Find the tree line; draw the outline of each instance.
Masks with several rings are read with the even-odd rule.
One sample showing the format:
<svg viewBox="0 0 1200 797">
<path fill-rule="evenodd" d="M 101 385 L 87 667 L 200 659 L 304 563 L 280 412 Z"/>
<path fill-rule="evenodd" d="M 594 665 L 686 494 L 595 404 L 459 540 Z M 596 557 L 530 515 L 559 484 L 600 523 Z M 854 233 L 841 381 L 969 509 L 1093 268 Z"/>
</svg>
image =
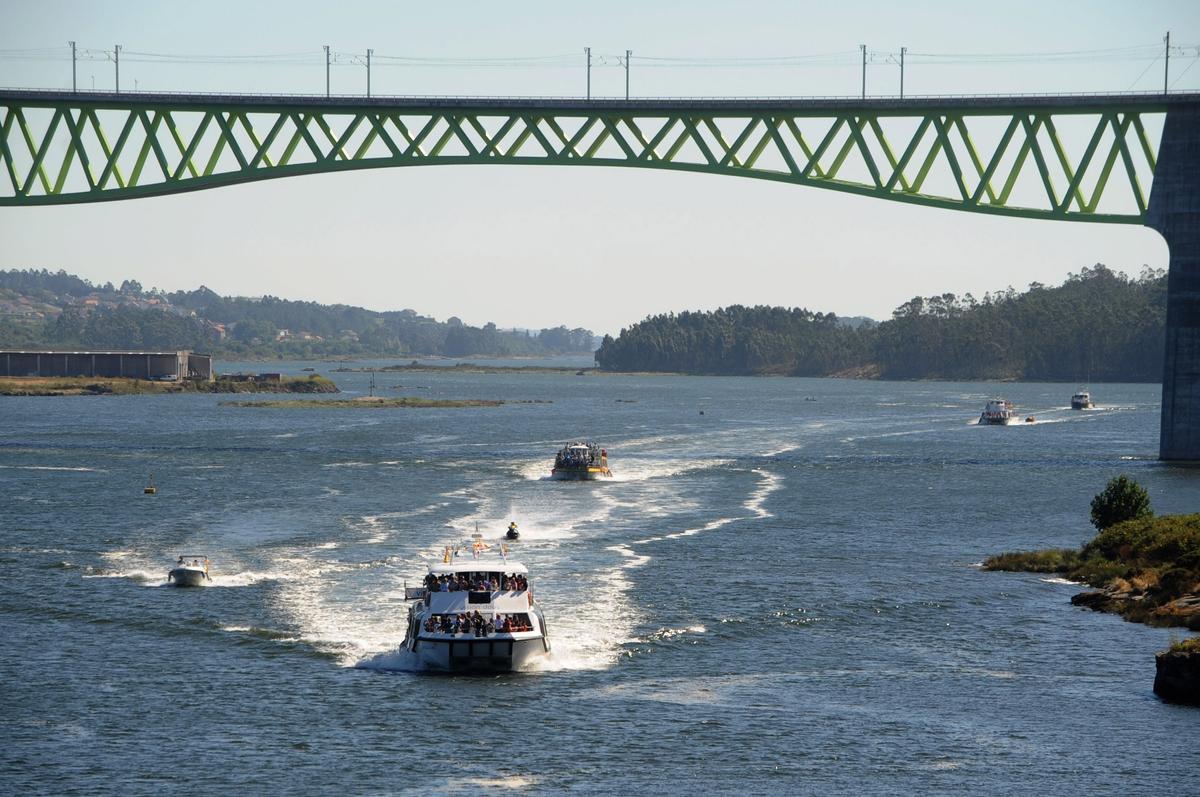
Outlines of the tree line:
<svg viewBox="0 0 1200 797">
<path fill-rule="evenodd" d="M 0 347 L 187 348 L 226 356 L 281 357 L 439 355 L 457 357 L 472 355 L 511 356 L 592 352 L 594 337 L 590 330 L 562 326 L 534 331 L 500 329 L 493 322 L 477 328 L 453 317 L 444 322 L 408 310 L 378 312 L 347 305 L 288 300 L 275 297 L 224 297 L 204 286 L 192 291 L 162 292 L 127 279 L 117 288 L 111 282 L 99 285 L 62 271 L 42 270 L 0 270 L 0 301 L 27 298 L 59 311 L 39 323 L 0 315 Z M 87 298 L 99 299 L 99 306 L 91 309 L 82 303 Z M 144 306 L 148 299 L 158 299 L 160 307 Z M 224 326 L 226 334 L 221 340 L 216 325 Z"/>
<path fill-rule="evenodd" d="M 606 335 L 596 355 L 597 365 L 606 370 L 738 375 L 779 374 L 802 376 L 857 375 L 896 379 L 1013 379 L 1056 381 L 1161 381 L 1166 307 L 1166 271 L 1147 268 L 1135 279 L 1099 264 L 1070 275 L 1062 285 L 1051 287 L 1036 283 L 1020 294 L 1011 288 L 977 299 L 969 294 L 913 298 L 896 309 L 890 319 L 877 324 L 848 324 L 835 316 L 796 308 L 731 306 L 713 311 L 672 313 L 654 316 L 621 331 L 616 338 Z"/>
</svg>

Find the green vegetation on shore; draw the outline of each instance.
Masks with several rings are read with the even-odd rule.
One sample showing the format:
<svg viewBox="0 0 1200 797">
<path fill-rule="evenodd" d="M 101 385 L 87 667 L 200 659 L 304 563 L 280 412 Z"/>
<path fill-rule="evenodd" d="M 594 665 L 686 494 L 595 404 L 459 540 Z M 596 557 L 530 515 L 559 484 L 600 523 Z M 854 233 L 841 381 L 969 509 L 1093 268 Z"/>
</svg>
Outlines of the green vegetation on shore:
<svg viewBox="0 0 1200 797">
<path fill-rule="evenodd" d="M 1173 653 L 1189 653 L 1200 654 L 1200 636 L 1198 636 L 1172 642 L 1168 650 Z"/>
<path fill-rule="evenodd" d="M 224 297 L 203 286 L 193 291 L 163 292 L 126 279 L 118 288 L 111 283 L 97 284 L 62 271 L 55 273 L 44 270 L 0 270 L 0 348 L 119 349 L 187 349 L 208 352 L 226 359 L 309 359 L 337 357 L 424 355 L 461 356 L 543 356 L 566 353 L 592 353 L 595 338 L 590 330 L 561 326 L 537 331 L 500 329 L 492 322 L 476 328 L 452 317 L 442 322 L 409 309 L 379 313 L 359 307 L 265 297 Z"/>
<path fill-rule="evenodd" d="M 261 408 L 281 408 L 304 409 L 333 408 L 368 409 L 494 407 L 510 403 L 549 403 L 551 402 L 531 401 L 512 402 L 503 400 L 479 399 L 433 399 L 414 397 L 359 397 L 350 399 L 278 400 L 244 401 L 220 401 L 221 406 Z"/>
<path fill-rule="evenodd" d="M 835 316 L 796 308 L 734 306 L 707 312 L 682 312 L 652 316 L 604 340 L 595 358 L 602 369 L 613 371 L 656 371 L 727 375 L 778 374 L 800 376 L 843 376 L 896 379 L 1103 381 L 1160 381 L 1162 358 L 1144 356 L 1164 347 L 1166 272 L 1146 268 L 1136 280 L 1097 264 L 1069 277 L 1061 286 L 1049 287 L 1034 282 L 1023 294 L 1010 289 L 976 299 L 969 294 L 913 298 L 893 311 L 892 318 L 877 325 L 852 324 Z"/>
<path fill-rule="evenodd" d="M 1075 596 L 1071 602 L 1100 610 L 1117 613 L 1129 620 L 1155 625 L 1184 626 L 1200 631 L 1200 514 L 1155 517 L 1142 513 L 1103 527 L 1095 538 L 1077 550 L 1061 549 L 1008 553 L 990 557 L 982 564 L 985 570 L 1018 571 L 1060 574 L 1069 580 L 1087 584 L 1099 590 Z M 1111 492 L 1118 480 L 1114 479 L 1098 498 Z M 1136 484 L 1126 479 L 1125 487 Z"/>
</svg>

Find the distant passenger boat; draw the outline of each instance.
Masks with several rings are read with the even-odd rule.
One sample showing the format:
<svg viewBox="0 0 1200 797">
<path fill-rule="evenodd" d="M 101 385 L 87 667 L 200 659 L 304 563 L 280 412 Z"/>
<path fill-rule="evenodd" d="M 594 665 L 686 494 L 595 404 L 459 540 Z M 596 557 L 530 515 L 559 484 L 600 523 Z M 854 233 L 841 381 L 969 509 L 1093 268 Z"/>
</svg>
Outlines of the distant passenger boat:
<svg viewBox="0 0 1200 797">
<path fill-rule="evenodd" d="M 1094 404 L 1091 399 L 1089 391 L 1079 391 L 1074 394 L 1071 399 L 1071 408 L 1074 410 L 1081 410 L 1094 408 Z"/>
<path fill-rule="evenodd" d="M 611 478 L 612 474 L 608 467 L 606 450 L 593 443 L 569 443 L 557 453 L 551 473 L 552 478 L 559 480 L 596 480 L 602 478 Z"/>
<path fill-rule="evenodd" d="M 211 580 L 209 573 L 209 561 L 207 557 L 191 555 L 185 556 L 180 555 L 176 567 L 169 571 L 168 582 L 180 587 L 191 587 L 202 586 Z"/>
<path fill-rule="evenodd" d="M 987 404 L 979 419 L 979 425 L 1007 425 L 1016 421 L 1017 417 L 1013 403 L 1004 399 L 991 399 Z"/>
</svg>

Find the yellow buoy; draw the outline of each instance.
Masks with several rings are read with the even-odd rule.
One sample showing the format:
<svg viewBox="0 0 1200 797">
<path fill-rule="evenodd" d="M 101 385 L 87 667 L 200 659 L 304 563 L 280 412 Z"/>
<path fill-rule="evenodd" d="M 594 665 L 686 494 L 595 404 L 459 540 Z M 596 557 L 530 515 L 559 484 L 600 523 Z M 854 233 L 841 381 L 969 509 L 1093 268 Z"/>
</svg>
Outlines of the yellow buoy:
<svg viewBox="0 0 1200 797">
<path fill-rule="evenodd" d="M 154 483 L 154 479 L 152 474 L 150 474 L 149 479 L 149 483 L 144 489 L 144 494 L 150 495 L 154 495 L 157 493 L 157 489 Z"/>
</svg>

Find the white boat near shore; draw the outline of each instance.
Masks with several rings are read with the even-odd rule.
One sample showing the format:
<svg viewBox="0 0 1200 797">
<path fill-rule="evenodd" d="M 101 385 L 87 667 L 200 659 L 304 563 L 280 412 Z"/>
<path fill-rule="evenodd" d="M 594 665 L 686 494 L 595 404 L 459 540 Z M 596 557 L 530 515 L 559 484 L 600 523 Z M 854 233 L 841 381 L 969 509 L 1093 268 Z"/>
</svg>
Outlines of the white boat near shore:
<svg viewBox="0 0 1200 797">
<path fill-rule="evenodd" d="M 464 547 L 447 549 L 442 562 L 430 565 L 422 587 L 406 589 L 406 599 L 412 601 L 403 648 L 414 654 L 423 666 L 429 669 L 453 672 L 472 671 L 512 671 L 521 670 L 549 653 L 550 647 L 544 615 L 534 600 L 526 566 L 504 556 L 489 552 L 490 548 L 477 536 Z"/>
</svg>

